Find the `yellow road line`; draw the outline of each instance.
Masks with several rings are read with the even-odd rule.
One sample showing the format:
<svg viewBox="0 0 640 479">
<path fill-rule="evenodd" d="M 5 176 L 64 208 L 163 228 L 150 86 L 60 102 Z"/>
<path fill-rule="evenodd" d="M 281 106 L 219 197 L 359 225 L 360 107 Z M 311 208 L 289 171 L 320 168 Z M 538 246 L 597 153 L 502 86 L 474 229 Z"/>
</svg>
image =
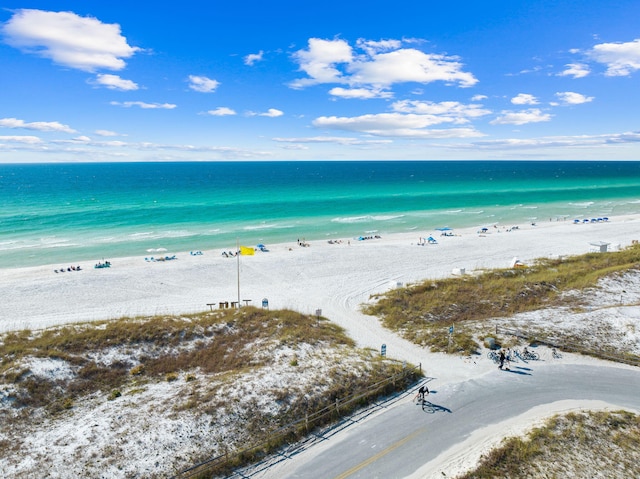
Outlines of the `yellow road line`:
<svg viewBox="0 0 640 479">
<path fill-rule="evenodd" d="M 425 428 L 421 428 L 397 442 L 395 443 L 366 460 L 341 474 L 334 479 L 343 479 L 373 463 L 382 457 L 396 449 L 409 441 L 425 430 Z"/>
</svg>

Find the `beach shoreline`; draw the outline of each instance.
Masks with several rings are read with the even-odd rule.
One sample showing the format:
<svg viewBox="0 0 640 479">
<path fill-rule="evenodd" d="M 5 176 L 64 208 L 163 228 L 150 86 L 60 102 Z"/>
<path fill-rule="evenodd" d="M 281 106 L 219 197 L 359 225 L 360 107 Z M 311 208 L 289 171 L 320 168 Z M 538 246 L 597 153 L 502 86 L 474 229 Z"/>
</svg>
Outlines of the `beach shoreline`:
<svg viewBox="0 0 640 479">
<path fill-rule="evenodd" d="M 640 214 L 608 218 L 606 222 L 576 224 L 570 221 L 551 221 L 532 224 L 495 226 L 485 231 L 474 228 L 457 229 L 439 237 L 434 233 L 399 233 L 357 241 L 351 238 L 337 238 L 333 241 L 315 241 L 302 248 L 298 241 L 267 246 L 268 252 L 256 251 L 254 256 L 222 257 L 222 250 L 202 250 L 201 256 L 179 251 L 173 261 L 151 261 L 143 256 L 111 259 L 111 267 L 96 269 L 92 263 L 82 262 L 80 271 L 53 272 L 61 266 L 51 265 L 0 270 L 0 291 L 7 299 L 0 307 L 0 332 L 24 329 L 40 329 L 59 324 L 110 319 L 126 316 L 193 313 L 218 307 L 220 302 L 240 301 L 242 305 L 262 307 L 264 300 L 271 309 L 289 308 L 308 314 L 320 313 L 354 333 L 365 333 L 352 325 L 360 320 L 359 306 L 373 295 L 401 285 L 487 268 L 507 268 L 515 257 L 525 264 L 537 258 L 582 254 L 596 249 L 591 243 L 607 242 L 609 250 L 623 248 L 640 238 Z M 431 234 L 438 243 L 420 245 Z M 363 345 L 372 346 L 366 339 Z"/>
</svg>

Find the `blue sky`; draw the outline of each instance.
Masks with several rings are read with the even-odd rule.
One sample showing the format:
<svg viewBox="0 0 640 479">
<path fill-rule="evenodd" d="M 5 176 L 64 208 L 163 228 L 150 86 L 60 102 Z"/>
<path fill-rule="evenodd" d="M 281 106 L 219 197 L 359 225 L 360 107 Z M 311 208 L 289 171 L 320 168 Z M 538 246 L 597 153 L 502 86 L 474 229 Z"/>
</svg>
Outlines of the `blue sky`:
<svg viewBox="0 0 640 479">
<path fill-rule="evenodd" d="M 109 1 L 4 1 L 0 15 L 0 162 L 155 161 L 203 160 L 514 159 L 640 160 L 640 1 L 562 1 L 368 2 L 196 1 L 167 3 Z"/>
</svg>

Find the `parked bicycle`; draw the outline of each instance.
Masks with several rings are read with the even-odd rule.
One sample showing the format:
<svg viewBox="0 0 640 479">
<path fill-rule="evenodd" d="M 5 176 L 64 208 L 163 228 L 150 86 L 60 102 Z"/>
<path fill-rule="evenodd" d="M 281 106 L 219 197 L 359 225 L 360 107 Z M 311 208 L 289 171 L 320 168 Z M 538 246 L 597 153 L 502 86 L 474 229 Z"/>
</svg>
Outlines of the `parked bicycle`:
<svg viewBox="0 0 640 479">
<path fill-rule="evenodd" d="M 499 355 L 496 351 L 491 350 L 487 353 L 487 357 L 495 363 L 498 364 L 500 360 Z"/>
<path fill-rule="evenodd" d="M 562 358 L 562 354 L 557 351 L 556 348 L 552 348 L 552 357 L 555 359 L 560 359 Z"/>
<path fill-rule="evenodd" d="M 525 361 L 532 360 L 539 360 L 539 356 L 537 352 L 530 351 L 525 347 L 523 351 L 516 350 L 515 352 L 517 357 L 521 358 Z"/>
</svg>

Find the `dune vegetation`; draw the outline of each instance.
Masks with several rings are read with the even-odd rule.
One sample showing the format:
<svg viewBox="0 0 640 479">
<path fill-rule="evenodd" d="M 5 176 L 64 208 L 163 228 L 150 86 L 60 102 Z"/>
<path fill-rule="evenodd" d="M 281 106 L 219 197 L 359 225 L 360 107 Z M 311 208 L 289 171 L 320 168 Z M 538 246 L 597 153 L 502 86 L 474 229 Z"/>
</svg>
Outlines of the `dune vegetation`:
<svg viewBox="0 0 640 479">
<path fill-rule="evenodd" d="M 294 440 L 377 399 L 408 387 L 419 379 L 421 371 L 380 356 L 379 352 L 358 349 L 340 327 L 324 319 L 287 310 L 273 311 L 247 307 L 188 315 L 128 318 L 61 326 L 39 331 L 10 332 L 0 336 L 0 462 L 15 477 L 28 477 L 45 472 L 54 477 L 97 477 L 104 473 L 165 477 L 223 453 L 231 459 L 218 465 L 223 469 L 256 460 L 288 441 Z M 63 454 L 52 454 L 56 436 L 65 447 L 77 433 L 81 445 Z M 288 427 L 285 434 L 273 434 L 290 424 L 324 410 L 301 427 Z M 145 463 L 160 448 L 164 460 Z M 261 446 L 234 457 L 236 451 L 251 449 L 255 443 Z M 87 430 L 77 427 L 89 423 Z"/>
<path fill-rule="evenodd" d="M 362 307 L 364 313 L 381 318 L 384 326 L 396 332 L 406 339 L 435 351 L 450 351 L 467 354 L 476 354 L 481 346 L 476 339 L 484 333 L 477 328 L 486 320 L 512 317 L 518 314 L 548 308 L 567 308 L 578 310 L 584 307 L 586 296 L 584 291 L 597 287 L 600 280 L 630 273 L 640 273 L 640 244 L 635 243 L 620 251 L 604 253 L 590 253 L 582 255 L 552 259 L 542 258 L 525 267 L 487 270 L 461 276 L 427 281 L 397 289 L 372 297 L 373 302 Z M 452 345 L 447 334 L 441 334 L 452 324 L 456 326 Z M 538 336 L 546 336 L 545 331 L 538 331 Z"/>
<path fill-rule="evenodd" d="M 554 478 L 582 478 L 605 477 L 611 479 L 625 479 L 633 477 L 640 477 L 640 416 L 626 411 L 600 411 L 573 413 L 555 416 L 546 421 L 542 426 L 535 428 L 524 437 L 513 437 L 505 439 L 501 445 L 484 455 L 475 469 L 458 476 L 456 479 L 493 479 L 499 477 L 505 479 L 516 479 L 537 477 Z"/>
</svg>

